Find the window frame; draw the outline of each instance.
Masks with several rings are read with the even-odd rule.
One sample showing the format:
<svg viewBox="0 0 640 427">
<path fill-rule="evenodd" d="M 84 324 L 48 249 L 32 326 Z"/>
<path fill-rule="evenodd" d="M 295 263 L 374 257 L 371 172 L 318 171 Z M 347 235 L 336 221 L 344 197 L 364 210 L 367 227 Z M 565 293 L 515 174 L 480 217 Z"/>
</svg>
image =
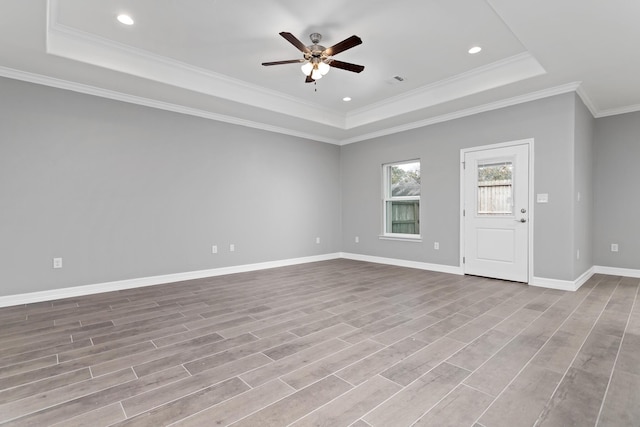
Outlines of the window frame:
<svg viewBox="0 0 640 427">
<path fill-rule="evenodd" d="M 385 240 L 398 240 L 420 242 L 422 241 L 422 226 L 420 225 L 419 233 L 415 234 L 405 233 L 397 233 L 387 232 L 387 222 L 389 218 L 388 206 L 389 202 L 400 201 L 418 201 L 418 224 L 421 224 L 422 211 L 420 207 L 421 201 L 422 186 L 420 183 L 420 195 L 416 196 L 391 196 L 391 168 L 395 166 L 413 163 L 418 163 L 421 171 L 422 163 L 420 158 L 386 163 L 382 164 L 382 232 L 378 238 Z"/>
</svg>

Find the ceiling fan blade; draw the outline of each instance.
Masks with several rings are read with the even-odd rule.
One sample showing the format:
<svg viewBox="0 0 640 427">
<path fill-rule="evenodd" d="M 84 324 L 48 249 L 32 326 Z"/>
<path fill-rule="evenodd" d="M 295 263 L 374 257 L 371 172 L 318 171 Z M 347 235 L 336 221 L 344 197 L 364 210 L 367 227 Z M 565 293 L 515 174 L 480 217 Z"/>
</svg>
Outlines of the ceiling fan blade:
<svg viewBox="0 0 640 427">
<path fill-rule="evenodd" d="M 305 62 L 305 60 L 303 59 L 298 59 L 294 60 L 286 60 L 282 61 L 266 62 L 262 63 L 263 66 L 268 66 L 285 64 L 300 63 Z"/>
<path fill-rule="evenodd" d="M 293 45 L 302 52 L 305 53 L 310 53 L 310 50 L 298 39 L 292 34 L 288 32 L 280 32 L 279 34 Z"/>
<path fill-rule="evenodd" d="M 314 80 L 310 75 L 306 77 L 305 82 L 306 83 L 312 83 L 316 81 Z"/>
<path fill-rule="evenodd" d="M 354 35 L 326 49 L 324 52 L 327 56 L 332 56 L 342 52 L 346 50 L 356 46 L 362 43 L 362 40 L 358 36 Z"/>
<path fill-rule="evenodd" d="M 328 64 L 332 67 L 338 68 L 349 71 L 357 73 L 359 73 L 364 70 L 365 66 L 350 63 L 336 60 L 333 60 Z"/>
</svg>

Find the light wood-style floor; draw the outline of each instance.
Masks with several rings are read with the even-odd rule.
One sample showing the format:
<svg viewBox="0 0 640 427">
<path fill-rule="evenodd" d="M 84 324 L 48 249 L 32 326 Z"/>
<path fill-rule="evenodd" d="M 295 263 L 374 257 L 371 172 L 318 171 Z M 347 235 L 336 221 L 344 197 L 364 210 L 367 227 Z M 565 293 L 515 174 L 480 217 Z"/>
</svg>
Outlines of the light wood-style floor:
<svg viewBox="0 0 640 427">
<path fill-rule="evenodd" d="M 595 275 L 575 293 L 542 289 L 514 283 L 345 260 L 336 260 L 0 309 L 0 424 L 28 426 L 163 426 L 384 426 L 636 426 L 640 425 L 640 305 L 637 301 L 640 279 Z"/>
</svg>

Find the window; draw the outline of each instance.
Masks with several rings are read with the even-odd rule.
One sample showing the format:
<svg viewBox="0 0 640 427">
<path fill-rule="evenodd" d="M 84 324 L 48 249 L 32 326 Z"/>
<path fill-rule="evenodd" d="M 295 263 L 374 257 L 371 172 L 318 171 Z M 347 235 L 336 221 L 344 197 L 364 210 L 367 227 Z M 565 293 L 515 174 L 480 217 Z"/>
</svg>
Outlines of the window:
<svg viewBox="0 0 640 427">
<path fill-rule="evenodd" d="M 512 179 L 513 167 L 512 162 L 506 162 L 479 164 L 477 169 L 478 175 L 477 214 L 480 216 L 496 216 L 513 215 L 513 183 Z"/>
<path fill-rule="evenodd" d="M 420 238 L 420 195 L 421 191 L 420 164 L 419 159 L 403 162 L 383 165 L 384 193 L 384 203 L 383 207 L 384 225 L 383 236 L 405 238 Z"/>
</svg>

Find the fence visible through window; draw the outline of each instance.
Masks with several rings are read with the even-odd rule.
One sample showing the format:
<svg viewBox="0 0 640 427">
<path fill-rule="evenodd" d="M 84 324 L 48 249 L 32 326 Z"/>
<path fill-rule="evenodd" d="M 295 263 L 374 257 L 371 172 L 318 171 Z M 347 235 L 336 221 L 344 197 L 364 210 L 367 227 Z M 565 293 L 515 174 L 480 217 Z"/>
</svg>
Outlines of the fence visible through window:
<svg viewBox="0 0 640 427">
<path fill-rule="evenodd" d="M 411 200 L 409 201 L 397 201 L 389 202 L 391 205 L 391 215 L 392 231 L 393 233 L 414 234 L 420 234 L 419 223 L 419 201 Z"/>
<path fill-rule="evenodd" d="M 498 163 L 478 165 L 478 179 L 477 210 L 477 215 L 513 215 L 513 183 L 512 179 L 513 165 L 511 162 Z"/>
</svg>

